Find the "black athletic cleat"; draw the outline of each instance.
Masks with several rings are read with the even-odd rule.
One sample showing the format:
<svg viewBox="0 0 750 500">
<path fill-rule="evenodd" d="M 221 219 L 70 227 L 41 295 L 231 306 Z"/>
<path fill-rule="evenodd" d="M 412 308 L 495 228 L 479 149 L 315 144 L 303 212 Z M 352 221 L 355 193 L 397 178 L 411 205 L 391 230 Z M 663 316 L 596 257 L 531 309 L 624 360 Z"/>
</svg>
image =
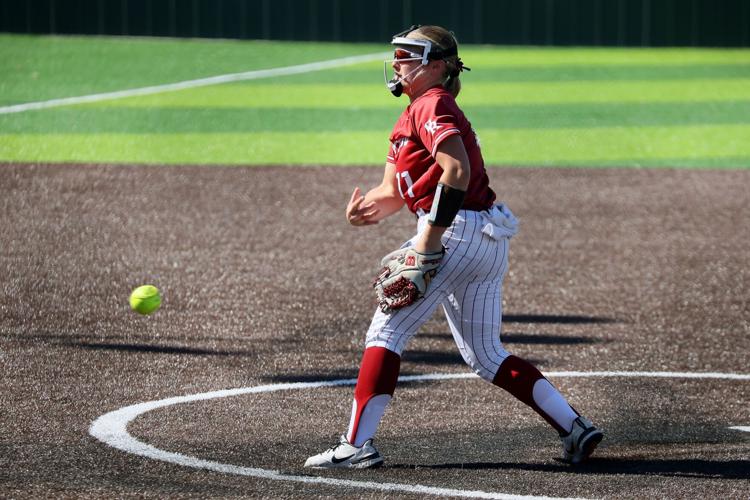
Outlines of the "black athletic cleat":
<svg viewBox="0 0 750 500">
<path fill-rule="evenodd" d="M 589 420 L 584 417 L 580 416 L 574 420 L 572 430 L 567 436 L 561 436 L 563 448 L 563 461 L 573 464 L 578 464 L 586 460 L 593 452 L 603 438 L 603 433 L 596 428 Z"/>
</svg>

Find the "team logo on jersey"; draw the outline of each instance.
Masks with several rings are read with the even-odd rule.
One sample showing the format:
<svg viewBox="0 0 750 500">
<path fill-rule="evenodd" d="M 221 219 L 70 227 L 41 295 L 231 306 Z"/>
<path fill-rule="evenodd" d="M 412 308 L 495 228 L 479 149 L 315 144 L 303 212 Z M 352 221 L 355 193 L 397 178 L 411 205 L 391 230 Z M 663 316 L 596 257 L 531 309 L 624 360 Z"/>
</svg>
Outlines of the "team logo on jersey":
<svg viewBox="0 0 750 500">
<path fill-rule="evenodd" d="M 428 120 L 425 124 L 425 129 L 433 135 L 434 135 L 437 130 L 438 130 L 443 127 L 442 126 L 437 124 L 436 120 L 432 119 L 434 120 Z"/>
<path fill-rule="evenodd" d="M 392 154 L 393 158 L 397 158 L 400 150 L 408 141 L 409 140 L 407 137 L 404 137 L 392 142 L 391 145 Z"/>
</svg>

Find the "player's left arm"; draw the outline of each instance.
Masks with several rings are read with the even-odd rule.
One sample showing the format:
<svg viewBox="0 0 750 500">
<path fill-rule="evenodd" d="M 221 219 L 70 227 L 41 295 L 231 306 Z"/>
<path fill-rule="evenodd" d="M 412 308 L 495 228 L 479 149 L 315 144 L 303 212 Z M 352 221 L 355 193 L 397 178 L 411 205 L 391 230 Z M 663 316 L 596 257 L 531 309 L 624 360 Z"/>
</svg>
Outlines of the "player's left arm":
<svg viewBox="0 0 750 500">
<path fill-rule="evenodd" d="M 458 135 L 452 135 L 442 141 L 437 148 L 435 158 L 443 170 L 428 219 L 428 224 L 414 247 L 406 247 L 391 253 L 382 260 L 383 268 L 373 283 L 382 312 L 387 312 L 408 306 L 424 295 L 442 260 L 444 253 L 441 238 L 462 205 L 469 182 L 470 172 L 470 163 L 462 141 Z"/>
<path fill-rule="evenodd" d="M 438 146 L 434 157 L 443 170 L 439 182 L 448 188 L 464 193 L 468 189 L 471 171 L 469 158 L 460 135 L 456 134 L 446 137 Z M 422 253 L 429 253 L 440 252 L 442 248 L 441 238 L 450 223 L 448 225 L 428 224 L 414 247 L 416 251 Z M 434 203 L 438 201 L 436 196 Z"/>
</svg>

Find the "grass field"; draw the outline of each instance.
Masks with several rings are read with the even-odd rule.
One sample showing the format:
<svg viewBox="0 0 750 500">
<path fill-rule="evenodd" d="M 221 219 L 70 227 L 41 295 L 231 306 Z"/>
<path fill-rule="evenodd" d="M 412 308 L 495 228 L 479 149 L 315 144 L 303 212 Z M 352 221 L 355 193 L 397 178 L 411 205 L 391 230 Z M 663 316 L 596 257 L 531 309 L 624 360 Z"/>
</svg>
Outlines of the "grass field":
<svg viewBox="0 0 750 500">
<path fill-rule="evenodd" d="M 463 75 L 464 89 L 459 100 L 478 133 L 488 165 L 590 166 L 644 166 L 750 168 L 750 50 L 664 49 L 561 49 L 464 46 L 461 57 L 474 70 Z M 382 86 L 382 62 L 375 61 L 321 71 L 17 113 L 0 113 L 0 162 L 53 162 L 210 164 L 383 164 L 390 129 L 407 100 L 392 98 Z M 231 73 L 279 67 L 384 51 L 388 46 L 305 43 L 20 36 L 0 35 L 0 106 L 150 86 Z"/>
</svg>

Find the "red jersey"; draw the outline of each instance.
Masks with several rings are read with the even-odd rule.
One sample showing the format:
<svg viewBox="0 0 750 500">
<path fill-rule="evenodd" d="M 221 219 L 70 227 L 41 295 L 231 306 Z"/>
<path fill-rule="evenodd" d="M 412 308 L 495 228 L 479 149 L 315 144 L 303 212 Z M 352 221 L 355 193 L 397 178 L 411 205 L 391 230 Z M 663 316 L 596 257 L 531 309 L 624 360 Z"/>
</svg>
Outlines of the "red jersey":
<svg viewBox="0 0 750 500">
<path fill-rule="evenodd" d="M 452 135 L 460 135 L 470 162 L 471 174 L 466 196 L 462 208 L 478 211 L 490 208 L 495 200 L 495 194 L 489 187 L 489 181 L 485 168 L 478 141 L 470 123 L 458 106 L 453 96 L 440 85 L 430 89 L 411 103 L 401 115 L 395 125 L 390 137 L 391 146 L 386 160 L 396 165 L 399 191 L 410 211 L 416 213 L 420 210 L 426 213 L 430 211 L 439 179 L 444 172 L 435 159 L 438 146 L 441 142 Z"/>
</svg>

